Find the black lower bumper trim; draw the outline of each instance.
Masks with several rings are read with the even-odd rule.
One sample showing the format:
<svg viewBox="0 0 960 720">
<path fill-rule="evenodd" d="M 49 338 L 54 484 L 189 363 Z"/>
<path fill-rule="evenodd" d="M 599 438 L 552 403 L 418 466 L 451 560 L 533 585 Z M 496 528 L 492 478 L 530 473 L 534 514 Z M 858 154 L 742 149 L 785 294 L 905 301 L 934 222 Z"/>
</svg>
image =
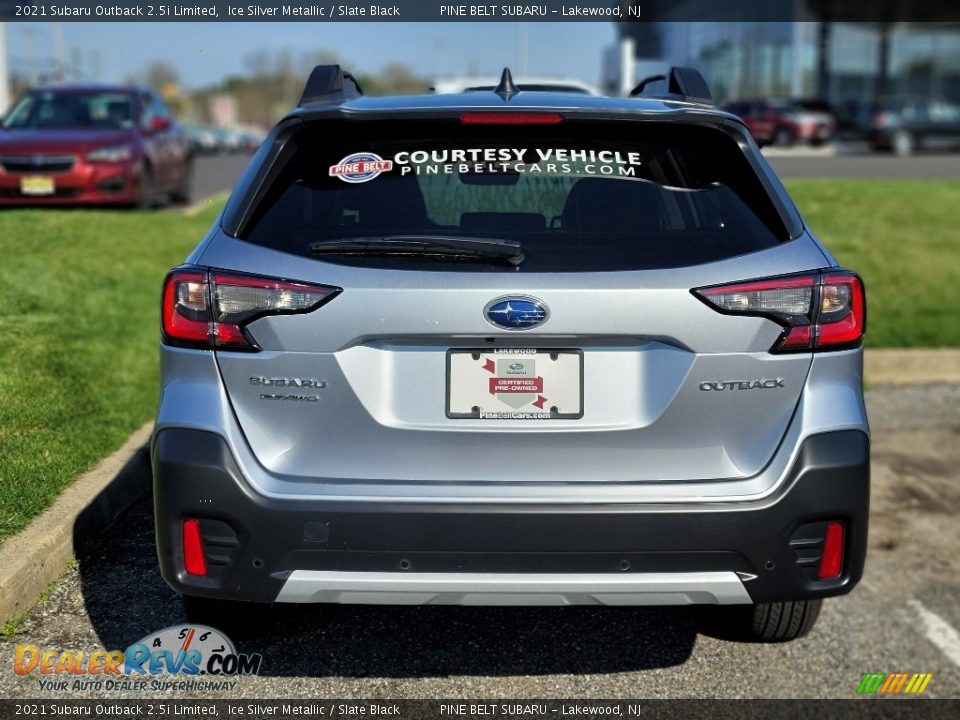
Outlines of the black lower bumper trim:
<svg viewBox="0 0 960 720">
<path fill-rule="evenodd" d="M 754 602 L 802 599 L 844 594 L 860 579 L 866 550 L 869 495 L 869 439 L 861 431 L 841 431 L 812 436 L 805 441 L 780 496 L 760 502 L 665 509 L 648 505 L 501 505 L 302 501 L 279 501 L 256 494 L 242 476 L 224 440 L 216 434 L 186 429 L 164 429 L 157 433 L 152 450 L 158 555 L 164 579 L 183 594 L 272 602 L 289 574 L 295 569 L 388 572 L 428 572 L 599 573 L 737 571 L 749 578 L 744 584 Z M 797 553 L 798 532 L 805 544 L 817 543 L 810 530 L 832 519 L 845 523 L 845 550 L 842 576 L 820 581 L 811 570 L 809 550 Z M 181 524 L 184 518 L 200 518 L 209 574 L 201 578 L 185 574 L 182 568 Z"/>
</svg>

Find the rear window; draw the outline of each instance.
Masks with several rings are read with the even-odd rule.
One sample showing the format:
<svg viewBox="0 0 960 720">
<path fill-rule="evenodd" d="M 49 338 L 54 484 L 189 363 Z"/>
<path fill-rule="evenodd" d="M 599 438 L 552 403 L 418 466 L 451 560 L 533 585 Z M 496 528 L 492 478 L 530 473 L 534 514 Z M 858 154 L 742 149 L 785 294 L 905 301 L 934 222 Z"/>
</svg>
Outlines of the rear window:
<svg viewBox="0 0 960 720">
<path fill-rule="evenodd" d="M 242 240 L 289 253 L 311 256 L 311 244 L 338 239 L 395 236 L 494 238 L 521 242 L 525 258 L 519 272 L 603 271 L 678 267 L 714 261 L 767 248 L 789 238 L 788 233 L 766 191 L 735 142 L 718 130 L 688 125 L 620 122 L 565 122 L 553 125 L 463 125 L 457 121 L 382 122 L 340 122 L 313 124 L 293 137 L 294 151 L 282 153 L 286 160 L 244 231 Z M 411 256 L 323 255 L 322 262 L 405 269 L 517 270 L 495 264 Z"/>
</svg>

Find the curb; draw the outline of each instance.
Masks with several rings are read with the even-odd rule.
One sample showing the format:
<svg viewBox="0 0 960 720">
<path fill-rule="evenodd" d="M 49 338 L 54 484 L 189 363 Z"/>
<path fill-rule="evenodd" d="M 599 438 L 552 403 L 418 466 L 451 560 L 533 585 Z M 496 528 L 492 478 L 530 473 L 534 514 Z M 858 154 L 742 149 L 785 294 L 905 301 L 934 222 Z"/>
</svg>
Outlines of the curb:
<svg viewBox="0 0 960 720">
<path fill-rule="evenodd" d="M 817 147 L 799 144 L 787 147 L 781 147 L 767 146 L 761 149 L 761 153 L 766 157 L 773 158 L 814 158 L 835 157 L 839 154 L 837 148 L 832 144 L 827 144 Z"/>
<path fill-rule="evenodd" d="M 64 490 L 51 507 L 37 517 L 22 531 L 0 543 L 0 622 L 24 613 L 36 603 L 39 596 L 49 584 L 61 576 L 76 554 L 76 550 L 104 533 L 122 513 L 148 490 L 150 483 L 148 442 L 154 425 L 149 421 L 129 436 L 121 448 L 100 462 L 95 468 L 81 476 Z"/>
<path fill-rule="evenodd" d="M 230 188 L 225 188 L 211 194 L 201 199 L 182 209 L 183 214 L 187 217 L 191 217 L 195 216 L 207 208 L 213 203 L 222 200 L 226 200 L 230 193 Z"/>
<path fill-rule="evenodd" d="M 867 349 L 864 354 L 864 380 L 871 385 L 889 385 L 943 383 L 960 383 L 960 350 L 949 348 L 937 349 Z"/>
</svg>

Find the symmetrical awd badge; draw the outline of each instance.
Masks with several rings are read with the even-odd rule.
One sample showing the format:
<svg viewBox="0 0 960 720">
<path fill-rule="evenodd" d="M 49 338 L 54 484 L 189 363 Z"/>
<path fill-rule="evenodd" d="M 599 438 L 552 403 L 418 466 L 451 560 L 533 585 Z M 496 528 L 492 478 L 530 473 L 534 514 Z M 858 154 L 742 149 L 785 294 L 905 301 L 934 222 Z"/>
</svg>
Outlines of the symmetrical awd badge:
<svg viewBox="0 0 960 720">
<path fill-rule="evenodd" d="M 525 296 L 512 296 L 499 298 L 488 303 L 484 310 L 484 317 L 494 326 L 508 330 L 525 330 L 541 325 L 548 319 L 548 310 L 545 304 L 536 298 Z"/>
</svg>

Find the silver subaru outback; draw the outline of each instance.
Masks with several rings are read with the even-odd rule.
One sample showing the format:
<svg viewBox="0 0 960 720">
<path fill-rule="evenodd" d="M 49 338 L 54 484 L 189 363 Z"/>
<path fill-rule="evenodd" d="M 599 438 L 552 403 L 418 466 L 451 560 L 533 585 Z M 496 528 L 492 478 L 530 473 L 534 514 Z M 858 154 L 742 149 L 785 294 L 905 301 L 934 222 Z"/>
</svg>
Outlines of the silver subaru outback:
<svg viewBox="0 0 960 720">
<path fill-rule="evenodd" d="M 869 487 L 869 438 L 862 393 L 863 285 L 815 240 L 739 118 L 715 109 L 700 73 L 677 67 L 622 99 L 517 90 L 507 70 L 495 91 L 369 99 L 338 66 L 320 66 L 310 75 L 300 104 L 275 127 L 252 161 L 208 235 L 166 279 L 162 296 L 162 392 L 152 444 L 157 544 L 163 578 L 182 596 L 190 619 L 215 622 L 264 602 L 501 605 L 714 605 L 727 626 L 747 638 L 774 641 L 796 638 L 812 628 L 823 598 L 847 593 L 861 577 L 866 547 Z"/>
</svg>

